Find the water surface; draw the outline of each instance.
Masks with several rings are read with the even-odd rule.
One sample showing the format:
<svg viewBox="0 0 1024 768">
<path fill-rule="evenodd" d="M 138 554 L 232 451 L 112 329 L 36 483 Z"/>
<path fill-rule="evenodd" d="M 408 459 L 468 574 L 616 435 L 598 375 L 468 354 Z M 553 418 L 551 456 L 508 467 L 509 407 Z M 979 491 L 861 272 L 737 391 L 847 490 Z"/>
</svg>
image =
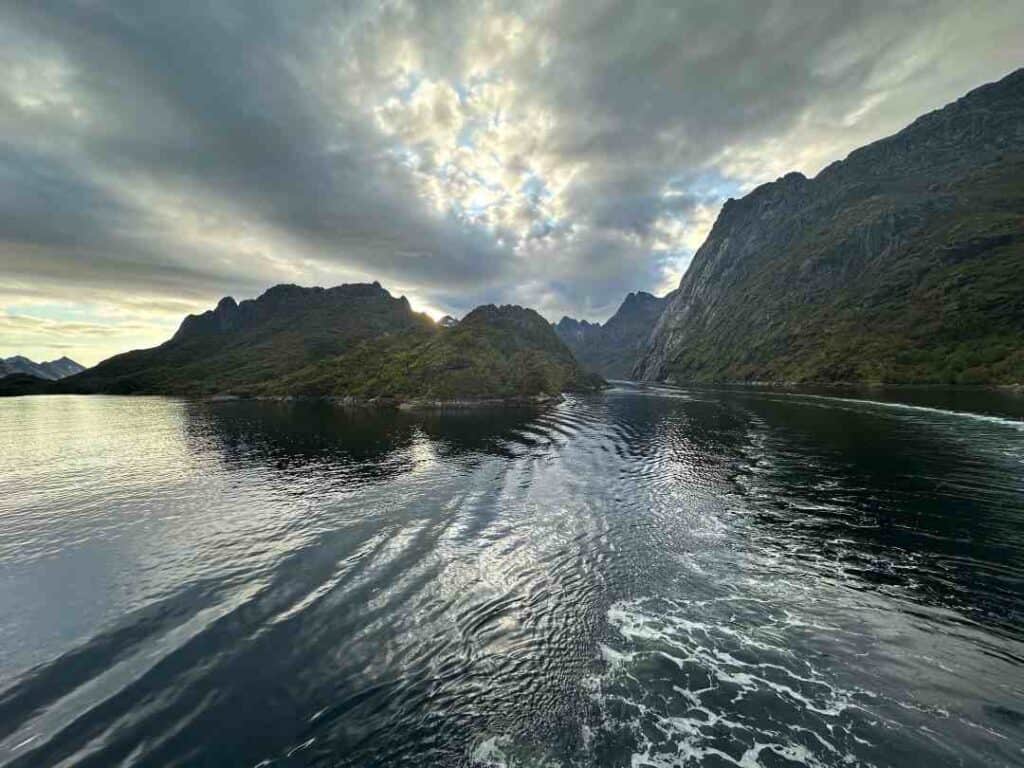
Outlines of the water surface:
<svg viewBox="0 0 1024 768">
<path fill-rule="evenodd" d="M 770 392 L 621 388 L 542 411 L 492 410 L 421 415 L 349 412 L 323 403 L 193 402 L 157 398 L 47 397 L 0 400 L 0 765 L 212 765 L 276 766 L 451 765 L 645 766 L 1022 765 L 1024 756 L 1024 421 L 999 405 L 936 400 L 896 403 Z"/>
</svg>

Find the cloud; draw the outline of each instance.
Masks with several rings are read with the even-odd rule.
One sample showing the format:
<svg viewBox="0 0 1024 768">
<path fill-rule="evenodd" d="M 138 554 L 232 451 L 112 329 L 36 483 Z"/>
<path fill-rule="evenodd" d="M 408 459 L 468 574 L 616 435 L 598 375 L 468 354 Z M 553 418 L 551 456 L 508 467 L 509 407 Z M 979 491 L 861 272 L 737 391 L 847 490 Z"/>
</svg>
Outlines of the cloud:
<svg viewBox="0 0 1024 768">
<path fill-rule="evenodd" d="M 39 362 L 67 355 L 86 365 L 92 365 L 102 359 L 134 347 L 154 345 L 164 340 L 177 324 L 155 322 L 149 318 L 143 319 L 121 316 L 118 323 L 110 323 L 15 314 L 0 314 L 0 335 L 6 349 L 0 349 L 0 356 L 11 356 L 15 350 L 32 349 L 32 359 Z"/>
<path fill-rule="evenodd" d="M 170 326 L 170 312 L 198 311 L 223 295 L 251 296 L 277 281 L 321 284 L 374 279 L 436 311 L 463 312 L 481 301 L 517 301 L 549 314 L 604 319 L 630 289 L 666 290 L 677 281 L 724 199 L 793 169 L 809 173 L 1024 62 L 1024 22 L 1015 3 L 996 0 L 968 5 L 938 0 L 893 4 L 846 2 L 685 3 L 554 2 L 310 3 L 220 2 L 156 5 L 32 1 L 0 6 L 0 277 L 0 307 L 47 301 L 97 318 L 118 341 L 134 347 Z M 86 357 L 100 354 L 91 336 L 57 324 Z M 31 339 L 7 325 L 1 342 L 10 355 Z"/>
</svg>

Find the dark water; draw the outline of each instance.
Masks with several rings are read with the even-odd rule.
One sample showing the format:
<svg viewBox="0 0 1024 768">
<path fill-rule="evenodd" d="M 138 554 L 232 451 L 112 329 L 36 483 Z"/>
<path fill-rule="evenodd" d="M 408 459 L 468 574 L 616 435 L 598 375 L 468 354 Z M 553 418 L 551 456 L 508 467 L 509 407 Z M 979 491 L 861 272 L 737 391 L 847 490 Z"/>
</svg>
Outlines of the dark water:
<svg viewBox="0 0 1024 768">
<path fill-rule="evenodd" d="M 974 416 L 925 407 L 753 392 L 670 392 L 622 388 L 540 413 L 507 410 L 425 416 L 347 413 L 324 404 L 198 403 L 142 398 L 26 398 L 0 401 L 0 764 L 20 766 L 715 765 L 1023 765 L 1024 750 L 1024 424 L 997 404 Z"/>
</svg>

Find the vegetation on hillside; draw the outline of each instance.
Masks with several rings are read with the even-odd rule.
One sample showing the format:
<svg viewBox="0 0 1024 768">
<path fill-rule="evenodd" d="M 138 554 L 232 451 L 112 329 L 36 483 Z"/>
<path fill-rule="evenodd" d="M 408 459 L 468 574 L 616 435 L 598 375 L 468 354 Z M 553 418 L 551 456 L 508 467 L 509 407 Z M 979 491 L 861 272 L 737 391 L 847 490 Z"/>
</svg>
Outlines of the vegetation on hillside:
<svg viewBox="0 0 1024 768">
<path fill-rule="evenodd" d="M 924 117 L 895 136 L 859 150 L 810 179 L 794 173 L 727 204 L 662 317 L 636 370 L 637 377 L 681 382 L 762 381 L 787 382 L 859 382 L 905 384 L 1012 384 L 1024 380 L 1024 69 L 995 84 L 978 89 L 956 103 Z"/>
<path fill-rule="evenodd" d="M 172 340 L 152 349 L 130 352 L 110 358 L 85 373 L 67 380 L 67 385 L 77 391 L 130 394 L 147 393 L 199 396 L 223 393 L 254 394 L 269 381 L 279 378 L 319 359 L 344 352 L 363 341 L 391 333 L 418 332 L 434 327 L 429 317 L 413 312 L 405 298 L 395 298 L 377 284 L 356 284 L 327 289 L 280 285 L 270 289 L 257 299 L 236 304 L 232 298 L 223 299 L 214 310 L 186 318 Z"/>
<path fill-rule="evenodd" d="M 546 321 L 534 311 L 513 306 L 497 307 L 490 305 L 475 309 L 456 325 L 406 334 L 397 334 L 361 343 L 343 355 L 325 359 L 268 384 L 263 393 L 431 400 L 514 398 L 556 395 L 564 391 L 596 389 L 603 383 L 599 376 L 584 374 L 564 344 L 555 335 Z"/>
<path fill-rule="evenodd" d="M 396 299 L 377 284 L 341 286 L 329 289 L 276 286 L 257 299 L 237 304 L 227 297 L 214 310 L 187 318 L 172 339 L 157 347 L 116 356 L 79 375 L 55 383 L 24 376 L 0 380 L 0 394 L 83 393 L 268 396 L 332 396 L 368 399 L 437 401 L 550 397 L 567 390 L 595 389 L 604 383 L 598 376 L 585 374 L 547 322 L 532 310 L 514 306 L 480 306 L 458 323 L 439 326 L 426 316 L 413 312 L 405 298 Z"/>
</svg>

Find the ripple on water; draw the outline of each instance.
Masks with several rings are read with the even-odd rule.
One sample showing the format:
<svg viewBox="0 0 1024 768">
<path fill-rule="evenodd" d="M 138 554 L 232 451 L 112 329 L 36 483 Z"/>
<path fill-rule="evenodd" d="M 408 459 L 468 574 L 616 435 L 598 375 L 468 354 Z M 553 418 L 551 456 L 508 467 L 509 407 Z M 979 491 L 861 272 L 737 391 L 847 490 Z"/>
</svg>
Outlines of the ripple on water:
<svg viewBox="0 0 1024 768">
<path fill-rule="evenodd" d="M 357 414 L 312 403 L 189 403 L 157 399 L 42 399 L 0 404 L 0 467 L 10 492 L 1 499 L 0 598 L 7 620 L 0 625 L 0 762 L 13 766 L 224 763 L 277 765 L 710 766 L 1020 764 L 1024 729 L 1021 615 L 1024 591 L 1023 448 L 1018 426 L 941 411 L 754 393 L 710 393 L 620 386 L 605 395 L 575 398 L 546 411 L 439 414 Z"/>
</svg>

